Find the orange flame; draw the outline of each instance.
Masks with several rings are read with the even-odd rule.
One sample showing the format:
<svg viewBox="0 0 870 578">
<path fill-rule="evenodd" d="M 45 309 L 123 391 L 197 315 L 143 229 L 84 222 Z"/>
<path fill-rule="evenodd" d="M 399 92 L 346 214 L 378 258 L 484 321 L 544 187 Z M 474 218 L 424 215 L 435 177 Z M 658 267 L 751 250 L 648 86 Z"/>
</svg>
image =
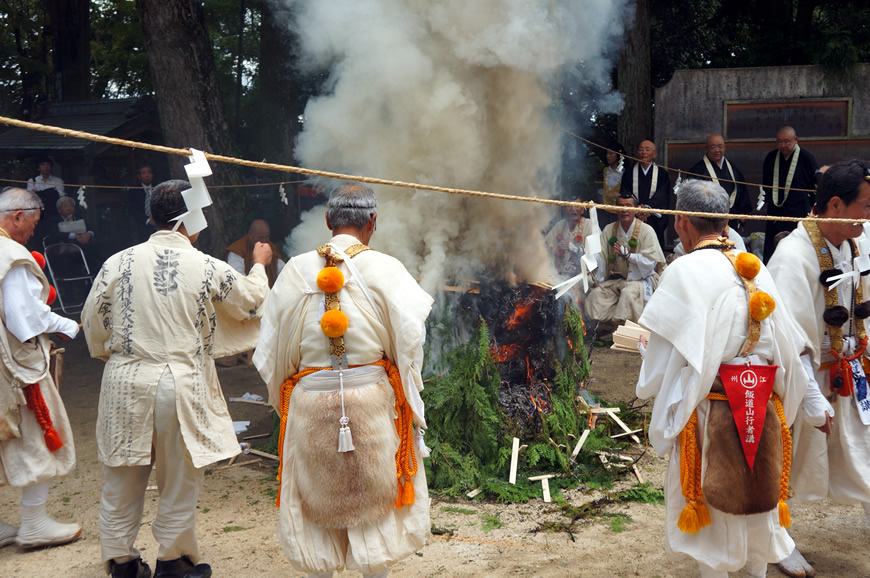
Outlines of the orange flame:
<svg viewBox="0 0 870 578">
<path fill-rule="evenodd" d="M 519 303 L 507 323 L 507 329 L 511 330 L 516 328 L 516 326 L 525 321 L 532 309 L 532 303 Z"/>
<path fill-rule="evenodd" d="M 522 346 L 518 344 L 507 344 L 509 345 L 504 345 L 494 348 L 494 357 L 497 362 L 501 363 L 512 360 L 519 355 L 522 350 Z"/>
</svg>

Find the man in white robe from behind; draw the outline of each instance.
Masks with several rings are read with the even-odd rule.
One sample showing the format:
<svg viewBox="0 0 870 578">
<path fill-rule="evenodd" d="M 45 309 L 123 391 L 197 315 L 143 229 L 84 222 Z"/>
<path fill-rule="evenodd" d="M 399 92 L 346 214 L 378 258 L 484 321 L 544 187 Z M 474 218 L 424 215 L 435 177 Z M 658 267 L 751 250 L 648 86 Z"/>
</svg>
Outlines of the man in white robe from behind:
<svg viewBox="0 0 870 578">
<path fill-rule="evenodd" d="M 585 302 L 587 316 L 599 324 L 603 322 L 621 323 L 626 320 L 637 321 L 658 283 L 659 273 L 663 270 L 665 258 L 653 228 L 636 217 L 634 211 L 622 210 L 617 212 L 617 221 L 606 226 L 600 234 L 602 253 L 595 254 L 599 265 L 594 273 L 596 284 L 590 291 Z M 622 193 L 617 199 L 617 207 L 636 207 L 638 203 L 635 197 Z"/>
<path fill-rule="evenodd" d="M 182 192 L 191 188 L 187 181 L 170 180 L 156 186 L 151 197 L 152 217 L 158 230 L 147 241 L 109 257 L 99 272 L 81 314 L 91 356 L 105 361 L 96 428 L 98 459 L 104 464 L 100 514 L 101 555 L 107 572 L 118 578 L 146 578 L 151 572 L 134 545 L 141 524 L 147 483 L 154 466 L 160 505 L 151 529 L 158 544 L 155 577 L 206 578 L 212 574 L 210 566 L 201 562 L 196 532 L 196 508 L 206 465 L 239 454 L 240 448 L 214 366 L 214 358 L 252 349 L 257 342 L 259 320 L 269 288 L 264 268 L 271 258 L 271 249 L 261 242 L 254 249 L 254 264 L 246 277 L 239 274 L 227 264 L 192 247 L 199 233 L 189 236 L 183 223 L 175 231 L 173 219 L 187 212 Z"/>
<path fill-rule="evenodd" d="M 372 189 L 356 184 L 341 184 L 330 196 L 326 220 L 334 235 L 328 244 L 290 260 L 275 284 L 263 318 L 261 337 L 253 359 L 269 390 L 271 403 L 282 415 L 283 438 L 278 539 L 293 568 L 313 576 L 327 576 L 346 569 L 361 572 L 365 576 L 386 576 L 393 564 L 422 548 L 430 533 L 428 493 L 422 458 L 428 456 L 418 428 L 426 428 L 421 397 L 424 325 L 433 301 L 397 259 L 366 247 L 376 227 L 377 201 Z M 329 316 L 345 320 L 334 332 Z"/>
<path fill-rule="evenodd" d="M 721 187 L 711 182 L 693 180 L 682 187 L 677 202 L 677 210 L 723 214 L 721 220 L 678 215 L 674 226 L 690 253 L 670 264 L 639 322 L 651 332 L 637 386 L 639 398 L 656 397 L 649 428 L 650 441 L 660 455 L 670 454 L 665 483 L 666 519 L 666 544 L 669 553 L 687 554 L 696 560 L 703 577 L 723 577 L 744 567 L 753 576 L 766 576 L 767 563 L 779 561 L 789 555 L 794 544 L 779 520 L 777 500 L 782 501 L 782 427 L 769 402 L 754 468 L 751 472 L 740 448 L 742 441 L 727 401 L 707 399 L 708 394 L 724 389 L 718 374 L 721 364 L 779 365 L 772 391 L 780 397 L 786 424 L 794 421 L 807 384 L 799 358 L 799 349 L 792 339 L 793 323 L 770 277 L 757 258 L 751 256 L 759 269 L 751 283 L 774 299 L 777 308 L 766 319 L 757 322 L 757 341 L 748 356 L 747 338 L 750 333 L 749 290 L 729 258 L 741 255 L 720 235 L 727 218 L 728 200 Z M 708 510 L 710 523 L 691 534 L 681 529 L 681 517 L 691 505 L 681 481 L 681 460 L 690 468 L 692 442 L 700 449 L 701 494 L 696 508 Z M 759 489 L 772 498 L 772 504 L 727 514 L 708 503 L 714 495 L 720 507 L 735 508 L 753 499 Z M 727 465 L 715 476 L 710 455 L 715 451 L 720 465 L 725 429 L 732 430 Z M 767 476 L 765 485 L 737 482 L 737 473 L 748 478 Z M 720 429 L 707 430 L 715 411 Z M 770 464 L 765 475 L 759 470 L 762 458 Z M 697 428 L 687 427 L 696 411 Z M 693 441 L 683 443 L 684 436 L 694 432 Z"/>
<path fill-rule="evenodd" d="M 824 396 L 818 403 L 824 412 L 814 420 L 796 424 L 794 435 L 794 474 L 792 480 L 795 503 L 828 499 L 844 504 L 861 504 L 870 520 L 870 413 L 870 403 L 865 388 L 860 384 L 866 377 L 860 362 L 867 362 L 865 318 L 870 312 L 870 277 L 860 275 L 857 258 L 866 259 L 867 253 L 855 242 L 862 232 L 861 220 L 870 219 L 870 163 L 851 159 L 829 167 L 820 181 L 816 196 L 815 212 L 819 217 L 856 219 L 857 223 L 818 222 L 804 221 L 779 243 L 769 263 L 769 268 L 787 305 L 795 316 L 797 337 L 808 343 L 801 359 L 810 378 L 810 389 Z M 790 559 L 780 564 L 780 569 L 792 576 L 814 575 L 814 570 L 796 548 Z M 842 283 L 828 290 L 821 277 L 847 273 Z M 840 381 L 833 383 L 831 371 L 837 372 L 839 365 Z M 838 321 L 831 315 L 838 307 L 843 315 Z M 827 292 L 832 302 L 825 301 Z M 855 357 L 853 365 L 846 361 Z"/>
<path fill-rule="evenodd" d="M 12 188 L 0 193 L 0 315 L 3 325 L 0 329 L 0 464 L 0 485 L 22 488 L 20 529 L 0 520 L 0 547 L 14 543 L 23 548 L 59 545 L 74 541 L 83 532 L 80 525 L 57 522 L 46 515 L 46 501 L 50 486 L 55 479 L 69 473 L 75 467 L 75 451 L 71 428 L 60 394 L 49 372 L 49 333 L 56 333 L 62 340 L 73 338 L 78 334 L 77 322 L 55 315 L 46 303 L 50 290 L 48 281 L 32 255 L 24 246 L 31 237 L 40 217 L 41 201 L 35 193 L 19 188 Z M 41 406 L 48 410 L 47 425 L 62 445 L 53 449 L 48 447 L 47 428 L 40 424 L 36 414 Z"/>
</svg>

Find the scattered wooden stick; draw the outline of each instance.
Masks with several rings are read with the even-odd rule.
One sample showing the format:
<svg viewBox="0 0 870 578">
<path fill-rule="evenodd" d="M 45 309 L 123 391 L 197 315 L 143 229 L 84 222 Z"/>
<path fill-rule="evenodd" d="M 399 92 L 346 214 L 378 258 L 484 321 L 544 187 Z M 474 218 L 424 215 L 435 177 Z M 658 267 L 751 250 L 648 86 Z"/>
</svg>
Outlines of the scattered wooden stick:
<svg viewBox="0 0 870 578">
<path fill-rule="evenodd" d="M 540 481 L 542 485 L 543 499 L 546 504 L 552 502 L 549 489 L 549 479 L 557 476 L 554 474 L 548 474 L 546 475 L 540 475 L 527 478 L 531 481 Z"/>
<path fill-rule="evenodd" d="M 261 434 L 257 434 L 241 438 L 244 440 L 247 440 L 264 438 L 268 437 L 273 434 L 269 433 L 265 433 Z"/>
<path fill-rule="evenodd" d="M 640 484 L 646 483 L 639 469 L 636 464 L 632 464 L 632 468 Z"/>
<path fill-rule="evenodd" d="M 251 449 L 249 453 L 254 455 L 270 459 L 277 461 L 280 461 L 280 458 L 278 456 L 257 450 Z"/>
<path fill-rule="evenodd" d="M 512 443 L 512 452 L 510 468 L 509 479 L 509 484 L 516 485 L 516 478 L 518 461 L 519 447 L 519 438 L 514 437 Z"/>
<path fill-rule="evenodd" d="M 258 457 L 249 460 L 241 461 L 237 461 L 234 463 L 232 463 L 215 468 L 214 471 L 220 471 L 241 466 L 247 465 L 251 465 L 262 461 L 262 459 Z"/>
<path fill-rule="evenodd" d="M 483 490 L 479 488 L 478 488 L 471 491 L 466 494 L 469 499 L 472 499 L 481 493 Z"/>
<path fill-rule="evenodd" d="M 583 446 L 591 431 L 592 430 L 586 429 L 582 434 L 580 439 L 572 452 L 571 457 L 572 460 L 576 458 Z"/>
<path fill-rule="evenodd" d="M 640 444 L 640 440 L 624 422 L 614 413 L 610 413 L 610 417 L 629 435 L 634 442 Z"/>
<path fill-rule="evenodd" d="M 227 401 L 233 402 L 237 402 L 246 403 L 272 407 L 268 402 L 241 398 L 242 397 L 230 397 Z"/>
<path fill-rule="evenodd" d="M 642 429 L 637 429 L 632 431 L 619 433 L 619 434 L 609 436 L 613 439 L 635 434 L 642 431 Z"/>
</svg>

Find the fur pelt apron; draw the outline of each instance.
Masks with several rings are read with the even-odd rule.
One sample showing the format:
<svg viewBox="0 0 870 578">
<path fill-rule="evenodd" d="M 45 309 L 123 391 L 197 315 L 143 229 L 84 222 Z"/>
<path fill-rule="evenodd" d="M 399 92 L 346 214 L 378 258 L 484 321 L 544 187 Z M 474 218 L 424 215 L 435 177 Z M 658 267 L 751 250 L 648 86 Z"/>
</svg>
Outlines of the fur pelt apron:
<svg viewBox="0 0 870 578">
<path fill-rule="evenodd" d="M 337 371 L 326 370 L 301 378 L 290 399 L 287 424 L 288 445 L 285 449 L 295 462 L 293 474 L 301 493 L 303 515 L 311 522 L 326 528 L 344 528 L 366 524 L 386 516 L 394 506 L 396 495 L 396 476 L 395 459 L 399 440 L 393 420 L 393 393 L 384 368 L 377 366 L 365 366 L 344 371 L 344 410 L 353 426 L 354 452 L 336 452 L 336 419 L 342 412 Z"/>
</svg>

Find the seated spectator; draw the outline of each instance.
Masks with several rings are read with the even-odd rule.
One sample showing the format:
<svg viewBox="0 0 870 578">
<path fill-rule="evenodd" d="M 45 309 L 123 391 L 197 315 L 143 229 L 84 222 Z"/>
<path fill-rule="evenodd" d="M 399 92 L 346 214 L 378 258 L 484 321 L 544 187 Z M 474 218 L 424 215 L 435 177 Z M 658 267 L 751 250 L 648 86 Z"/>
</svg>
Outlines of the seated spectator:
<svg viewBox="0 0 870 578">
<path fill-rule="evenodd" d="M 47 228 L 45 244 L 62 243 L 72 243 L 81 247 L 88 262 L 91 272 L 95 272 L 95 267 L 99 265 L 97 257 L 97 249 L 94 232 L 88 229 L 83 216 L 77 213 L 75 200 L 71 197 L 63 196 L 56 201 L 57 214 L 46 219 Z M 56 268 L 61 266 L 51 263 Z"/>
<path fill-rule="evenodd" d="M 665 259 L 654 229 L 636 217 L 633 211 L 617 211 L 617 221 L 606 226 L 601 234 L 602 253 L 596 255 L 598 266 L 594 273 L 596 284 L 590 291 L 585 305 L 588 318 L 594 321 L 593 328 L 599 336 L 610 334 L 606 325 L 620 324 L 626 320 L 637 321 L 658 283 L 659 274 L 664 267 Z M 636 197 L 621 193 L 617 201 L 617 207 L 635 207 L 639 204 Z"/>
<path fill-rule="evenodd" d="M 266 267 L 266 271 L 270 289 L 286 263 L 281 258 L 281 253 L 276 245 L 270 241 L 270 229 L 268 223 L 260 218 L 252 222 L 247 234 L 227 247 L 227 263 L 242 275 L 246 275 L 253 264 L 253 250 L 257 242 L 268 243 L 272 250 L 273 258 L 271 264 Z"/>
<path fill-rule="evenodd" d="M 592 225 L 583 215 L 584 209 L 576 207 L 565 207 L 565 218 L 557 222 L 545 237 L 545 242 L 549 252 L 553 255 L 557 271 L 562 276 L 571 277 L 580 273 L 580 260 L 584 253 L 584 240 L 592 230 Z M 580 201 L 576 197 L 573 201 Z"/>
<path fill-rule="evenodd" d="M 56 204 L 59 198 L 65 195 L 63 181 L 59 178 L 52 175 L 53 161 L 47 157 L 42 157 L 37 160 L 37 165 L 39 174 L 28 180 L 26 189 L 38 195 L 44 208 L 43 213 L 35 230 L 32 240 L 28 243 L 28 248 L 40 250 L 42 239 L 54 230 L 53 223 L 57 215 Z"/>
</svg>

